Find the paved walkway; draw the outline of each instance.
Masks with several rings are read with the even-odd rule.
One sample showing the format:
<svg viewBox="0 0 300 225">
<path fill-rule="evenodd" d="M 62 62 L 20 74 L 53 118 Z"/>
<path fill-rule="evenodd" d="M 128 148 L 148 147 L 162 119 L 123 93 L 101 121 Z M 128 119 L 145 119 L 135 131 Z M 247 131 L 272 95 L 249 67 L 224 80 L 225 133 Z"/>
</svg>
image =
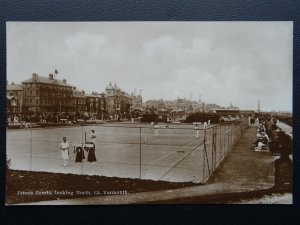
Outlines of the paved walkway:
<svg viewBox="0 0 300 225">
<path fill-rule="evenodd" d="M 265 189 L 273 187 L 274 173 L 274 162 L 277 157 L 268 152 L 256 152 L 250 148 L 251 142 L 255 140 L 256 136 L 256 127 L 249 127 L 244 133 L 237 144 L 217 170 L 211 177 L 205 185 L 201 185 L 177 189 L 159 191 L 128 194 L 124 195 L 104 196 L 95 197 L 60 200 L 29 203 L 29 205 L 93 205 L 138 204 L 143 204 L 143 203 L 176 199 L 181 198 L 197 197 L 205 195 L 209 195 L 225 193 L 232 193 L 245 192 Z"/>
</svg>

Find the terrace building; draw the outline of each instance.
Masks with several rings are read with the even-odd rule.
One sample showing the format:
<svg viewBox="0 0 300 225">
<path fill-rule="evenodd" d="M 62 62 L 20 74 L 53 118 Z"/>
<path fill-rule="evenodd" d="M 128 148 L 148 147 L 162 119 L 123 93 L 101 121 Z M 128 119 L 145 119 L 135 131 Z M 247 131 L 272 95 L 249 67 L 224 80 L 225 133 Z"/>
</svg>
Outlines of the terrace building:
<svg viewBox="0 0 300 225">
<path fill-rule="evenodd" d="M 103 114 L 102 115 L 106 113 L 106 104 L 105 97 L 104 93 L 99 94 L 96 92 L 92 92 L 91 94 L 87 94 L 85 97 L 85 104 L 86 112 L 91 113 L 89 114 L 99 115 Z"/>
<path fill-rule="evenodd" d="M 75 88 L 77 87 L 73 87 L 73 104 L 75 112 L 80 113 L 82 113 L 86 112 L 87 108 L 86 107 L 86 100 L 85 91 L 77 89 Z"/>
<path fill-rule="evenodd" d="M 22 82 L 24 93 L 24 111 L 41 112 L 74 112 L 73 99 L 73 93 L 72 86 L 68 84 L 65 79 L 59 80 L 54 78 L 53 74 L 49 74 L 49 77 L 44 77 L 34 73 L 31 78 Z"/>
</svg>

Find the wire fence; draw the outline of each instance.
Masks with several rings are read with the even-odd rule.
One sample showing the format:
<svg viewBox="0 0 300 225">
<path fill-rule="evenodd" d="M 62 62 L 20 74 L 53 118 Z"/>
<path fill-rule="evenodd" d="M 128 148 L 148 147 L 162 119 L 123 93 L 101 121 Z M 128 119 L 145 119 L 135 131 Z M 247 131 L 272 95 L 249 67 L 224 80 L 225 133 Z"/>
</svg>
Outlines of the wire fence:
<svg viewBox="0 0 300 225">
<path fill-rule="evenodd" d="M 209 126 L 205 129 L 202 124 L 197 128 L 190 124 L 159 124 L 158 129 L 149 125 L 137 123 L 132 124 L 116 123 L 98 125 L 65 127 L 18 130 L 7 130 L 7 157 L 11 159 L 11 168 L 20 170 L 41 171 L 60 173 L 69 173 L 91 175 L 100 175 L 112 177 L 126 177 L 142 179 L 163 180 L 178 182 L 185 182 L 189 181 L 205 183 L 209 177 L 213 173 L 235 144 L 248 124 L 248 118 L 241 118 L 240 120 Z M 66 137 L 70 145 L 69 153 L 70 159 L 67 167 L 63 167 L 61 152 L 58 147 L 62 141 L 62 137 Z M 95 130 L 96 137 L 95 144 L 95 154 L 97 161 L 93 162 L 87 162 L 90 149 L 85 147 L 85 143 L 89 143 L 91 130 Z M 75 163 L 78 147 L 84 149 L 84 160 Z"/>
</svg>

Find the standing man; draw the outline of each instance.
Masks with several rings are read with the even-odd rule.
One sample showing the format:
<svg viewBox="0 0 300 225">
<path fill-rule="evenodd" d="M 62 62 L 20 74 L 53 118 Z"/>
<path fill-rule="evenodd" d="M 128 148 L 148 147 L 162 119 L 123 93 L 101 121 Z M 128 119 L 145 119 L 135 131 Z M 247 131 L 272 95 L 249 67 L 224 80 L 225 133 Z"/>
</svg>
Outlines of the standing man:
<svg viewBox="0 0 300 225">
<path fill-rule="evenodd" d="M 65 140 L 67 140 L 66 137 L 63 137 L 63 142 L 61 142 L 60 147 L 62 153 L 63 163 L 64 166 L 67 166 L 69 159 L 69 143 Z"/>
<path fill-rule="evenodd" d="M 203 128 L 206 129 L 207 127 L 207 122 L 204 122 Z"/>
</svg>

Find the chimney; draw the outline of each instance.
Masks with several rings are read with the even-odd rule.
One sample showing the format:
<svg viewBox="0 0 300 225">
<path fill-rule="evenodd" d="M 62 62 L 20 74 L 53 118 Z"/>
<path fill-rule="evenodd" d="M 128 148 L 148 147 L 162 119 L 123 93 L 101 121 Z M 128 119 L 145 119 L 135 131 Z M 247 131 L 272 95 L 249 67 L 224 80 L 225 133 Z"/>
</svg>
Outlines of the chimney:
<svg viewBox="0 0 300 225">
<path fill-rule="evenodd" d="M 32 76 L 33 81 L 36 82 L 37 80 L 37 74 L 35 73 L 33 73 Z"/>
<path fill-rule="evenodd" d="M 63 79 L 63 83 L 67 84 L 66 83 L 66 79 Z"/>
<path fill-rule="evenodd" d="M 52 80 L 53 80 L 53 74 L 51 72 L 49 75 L 49 79 Z"/>
<path fill-rule="evenodd" d="M 14 82 L 13 82 L 10 84 L 14 85 Z"/>
</svg>

